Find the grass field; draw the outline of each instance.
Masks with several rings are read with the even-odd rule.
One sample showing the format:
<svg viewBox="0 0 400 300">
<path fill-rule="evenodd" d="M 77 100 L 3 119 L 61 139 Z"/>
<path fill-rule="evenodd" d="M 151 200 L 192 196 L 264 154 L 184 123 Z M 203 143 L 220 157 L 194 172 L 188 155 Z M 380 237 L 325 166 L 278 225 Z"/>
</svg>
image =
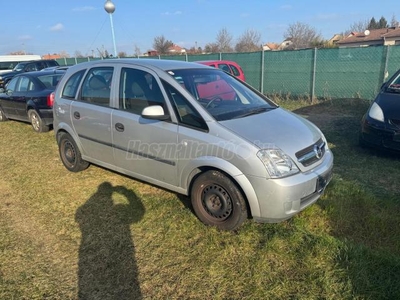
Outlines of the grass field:
<svg viewBox="0 0 400 300">
<path fill-rule="evenodd" d="M 400 157 L 358 147 L 359 122 L 369 103 L 360 100 L 349 99 L 328 101 L 313 105 L 304 102 L 282 102 L 282 106 L 306 117 L 318 125 L 324 132 L 335 156 L 334 177 L 325 194 L 318 202 L 290 220 L 277 224 L 258 224 L 249 220 L 236 232 L 221 232 L 200 223 L 192 212 L 187 198 L 94 166 L 81 173 L 69 173 L 60 162 L 53 132 L 36 135 L 28 124 L 10 121 L 0 125 L 0 299 L 375 299 L 400 299 Z"/>
</svg>

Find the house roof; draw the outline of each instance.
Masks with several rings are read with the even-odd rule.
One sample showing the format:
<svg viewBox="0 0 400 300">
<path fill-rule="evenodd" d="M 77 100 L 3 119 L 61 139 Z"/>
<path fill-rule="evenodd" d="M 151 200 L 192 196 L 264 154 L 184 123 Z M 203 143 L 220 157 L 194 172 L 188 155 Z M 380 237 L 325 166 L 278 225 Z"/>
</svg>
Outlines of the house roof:
<svg viewBox="0 0 400 300">
<path fill-rule="evenodd" d="M 279 46 L 278 44 L 274 43 L 267 43 L 263 46 L 265 46 L 272 50 L 277 50 Z"/>
<path fill-rule="evenodd" d="M 367 35 L 366 36 L 365 32 L 361 33 L 352 32 L 348 37 L 342 40 L 337 42 L 337 44 L 343 44 L 358 43 L 376 41 L 384 40 L 384 38 L 389 37 L 399 37 L 400 39 L 400 28 L 389 27 L 391 28 L 375 29 L 369 30 L 369 34 Z"/>
</svg>

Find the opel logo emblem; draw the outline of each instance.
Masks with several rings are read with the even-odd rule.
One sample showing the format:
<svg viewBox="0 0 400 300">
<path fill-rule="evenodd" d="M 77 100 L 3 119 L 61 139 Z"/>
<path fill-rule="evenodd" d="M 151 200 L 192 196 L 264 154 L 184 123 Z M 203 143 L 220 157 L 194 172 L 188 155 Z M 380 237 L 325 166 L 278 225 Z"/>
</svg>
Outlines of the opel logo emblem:
<svg viewBox="0 0 400 300">
<path fill-rule="evenodd" d="M 314 145 L 314 149 L 313 150 L 315 154 L 315 155 L 319 160 L 322 156 L 322 150 L 318 145 Z"/>
</svg>

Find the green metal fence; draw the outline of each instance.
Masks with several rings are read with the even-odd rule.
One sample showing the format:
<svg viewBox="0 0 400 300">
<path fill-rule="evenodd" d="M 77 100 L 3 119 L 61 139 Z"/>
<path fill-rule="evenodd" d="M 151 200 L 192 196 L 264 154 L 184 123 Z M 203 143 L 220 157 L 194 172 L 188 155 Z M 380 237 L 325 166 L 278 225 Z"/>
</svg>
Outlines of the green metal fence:
<svg viewBox="0 0 400 300">
<path fill-rule="evenodd" d="M 223 53 L 188 55 L 156 56 L 150 58 L 159 59 L 167 59 L 185 61 L 216 60 L 229 60 L 236 61 L 242 67 L 248 83 L 265 94 L 272 95 L 276 94 L 288 97 L 315 98 L 362 98 L 372 100 L 387 77 L 393 75 L 400 67 L 400 46 L 377 46 L 375 47 L 320 49 L 311 49 L 291 51 L 266 51 L 246 53 Z M 99 58 L 65 58 L 57 60 L 62 65 L 73 65 L 78 63 L 101 59 Z M 141 59 L 150 57 L 138 57 Z"/>
</svg>

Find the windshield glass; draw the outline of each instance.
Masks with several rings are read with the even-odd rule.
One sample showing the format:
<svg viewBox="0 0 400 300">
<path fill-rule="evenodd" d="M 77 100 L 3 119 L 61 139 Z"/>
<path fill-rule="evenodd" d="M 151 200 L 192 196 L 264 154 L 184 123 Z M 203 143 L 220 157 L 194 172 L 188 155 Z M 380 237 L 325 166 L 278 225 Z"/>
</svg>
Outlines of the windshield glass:
<svg viewBox="0 0 400 300">
<path fill-rule="evenodd" d="M 398 74 L 390 83 L 387 87 L 387 90 L 390 92 L 394 92 L 399 93 L 400 91 L 400 74 Z"/>
<path fill-rule="evenodd" d="M 13 70 L 14 71 L 22 71 L 24 68 L 26 64 L 27 63 L 18 63 Z"/>
<path fill-rule="evenodd" d="M 167 72 L 183 87 L 187 89 L 200 104 L 202 104 L 215 119 L 219 121 L 227 120 L 244 117 L 255 114 L 259 114 L 277 107 L 274 103 L 270 101 L 255 90 L 247 86 L 247 85 L 222 71 L 215 69 L 184 69 L 182 70 L 175 70 Z"/>
</svg>

